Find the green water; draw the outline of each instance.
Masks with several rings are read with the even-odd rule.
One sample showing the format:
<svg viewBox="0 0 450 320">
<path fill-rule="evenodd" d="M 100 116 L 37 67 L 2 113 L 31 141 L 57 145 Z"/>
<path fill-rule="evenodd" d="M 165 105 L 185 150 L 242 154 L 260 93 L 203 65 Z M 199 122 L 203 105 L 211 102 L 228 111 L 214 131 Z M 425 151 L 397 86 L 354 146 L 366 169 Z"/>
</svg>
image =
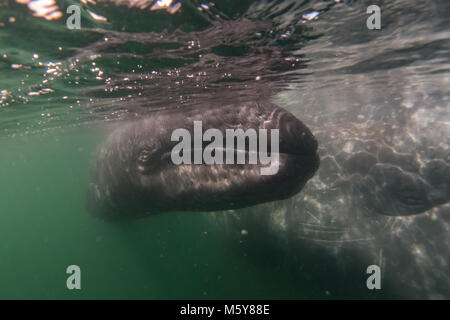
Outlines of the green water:
<svg viewBox="0 0 450 320">
<path fill-rule="evenodd" d="M 248 254 L 244 238 L 231 248 L 221 232 L 221 228 L 213 225 L 201 215 L 187 212 L 156 215 L 146 219 L 115 224 L 103 222 L 91 216 L 86 209 L 86 196 L 91 162 L 96 150 L 108 131 L 92 115 L 86 107 L 90 98 L 83 90 L 101 84 L 90 71 L 91 63 L 87 62 L 56 76 L 45 72 L 51 67 L 46 63 L 62 61 L 64 67 L 79 48 L 103 37 L 101 33 L 90 32 L 89 28 L 121 29 L 124 24 L 128 31 L 159 31 L 171 24 L 186 31 L 203 29 L 209 26 L 193 9 L 184 13 L 188 18 L 167 21 L 166 14 L 153 14 L 153 19 L 148 19 L 148 14 L 132 8 L 126 16 L 120 15 L 120 9 L 113 9 L 108 13 L 113 24 L 98 24 L 83 11 L 84 31 L 70 31 L 65 28 L 64 21 L 49 22 L 32 16 L 25 7 L 11 1 L 3 4 L 0 14 L 0 21 L 5 24 L 0 30 L 0 88 L 8 91 L 0 109 L 2 134 L 0 142 L 0 299 L 75 299 L 79 298 L 164 299 L 283 298 L 302 298 L 302 289 L 292 284 L 288 276 L 278 272 L 278 266 L 262 268 Z M 81 269 L 81 290 L 68 290 L 66 267 L 77 264 Z M 116 64 L 101 60 L 97 61 L 107 73 L 126 72 L 144 60 L 136 58 L 124 63 L 118 69 Z M 126 52 L 139 53 L 139 43 L 119 49 Z M 163 69 L 167 67 L 164 59 L 145 67 Z M 43 88 L 51 88 L 53 92 L 32 96 L 28 92 L 37 92 Z M 246 9 L 244 2 L 241 9 L 230 7 L 235 13 Z M 64 7 L 72 2 L 63 2 L 57 2 Z M 14 69 L 13 64 L 22 66 Z"/>
<path fill-rule="evenodd" d="M 102 132 L 91 128 L 78 128 L 67 130 L 55 130 L 44 135 L 34 135 L 0 140 L 1 157 L 0 232 L 1 236 L 0 255 L 0 298 L 5 299 L 48 299 L 105 298 L 148 299 L 290 298 L 301 297 L 302 289 L 293 285 L 285 275 L 277 273 L 276 266 L 271 270 L 263 270 L 248 256 L 245 243 L 231 249 L 220 235 L 220 230 L 205 221 L 201 215 L 187 212 L 163 214 L 136 221 L 114 224 L 108 224 L 89 215 L 85 207 L 85 199 L 89 175 L 89 164 L 94 151 L 102 138 Z M 81 268 L 81 290 L 68 290 L 66 286 L 66 267 L 74 264 Z"/>
<path fill-rule="evenodd" d="M 2 188 L 0 199 L 0 233 L 2 239 L 0 249 L 0 299 L 75 299 L 79 298 L 124 299 L 233 299 L 304 298 L 302 287 L 292 282 L 293 274 L 287 276 L 277 261 L 268 261 L 266 266 L 257 263 L 249 250 L 244 237 L 233 246 L 221 235 L 222 228 L 210 224 L 202 214 L 185 212 L 162 214 L 139 220 L 117 224 L 101 221 L 89 215 L 85 207 L 85 200 L 89 178 L 89 164 L 104 133 L 94 128 L 77 128 L 66 130 L 54 130 L 46 134 L 0 140 L 1 155 L 0 159 Z M 81 268 L 81 290 L 68 290 L 66 286 L 66 267 L 74 264 Z"/>
</svg>

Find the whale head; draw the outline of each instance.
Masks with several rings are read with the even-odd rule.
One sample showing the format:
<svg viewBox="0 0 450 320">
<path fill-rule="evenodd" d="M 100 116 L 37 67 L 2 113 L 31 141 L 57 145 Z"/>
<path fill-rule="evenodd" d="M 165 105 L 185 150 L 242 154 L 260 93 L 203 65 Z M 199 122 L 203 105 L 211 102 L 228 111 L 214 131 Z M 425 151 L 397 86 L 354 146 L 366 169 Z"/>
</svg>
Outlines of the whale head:
<svg viewBox="0 0 450 320">
<path fill-rule="evenodd" d="M 91 211 L 104 218 L 132 218 L 160 212 L 179 211 L 211 211 L 243 208 L 265 202 L 286 199 L 299 192 L 318 169 L 319 159 L 317 152 L 317 142 L 310 130 L 299 120 L 286 110 L 266 102 L 253 102 L 240 105 L 211 106 L 207 108 L 196 107 L 159 111 L 138 120 L 123 124 L 109 136 L 99 150 L 95 160 L 89 197 Z"/>
</svg>

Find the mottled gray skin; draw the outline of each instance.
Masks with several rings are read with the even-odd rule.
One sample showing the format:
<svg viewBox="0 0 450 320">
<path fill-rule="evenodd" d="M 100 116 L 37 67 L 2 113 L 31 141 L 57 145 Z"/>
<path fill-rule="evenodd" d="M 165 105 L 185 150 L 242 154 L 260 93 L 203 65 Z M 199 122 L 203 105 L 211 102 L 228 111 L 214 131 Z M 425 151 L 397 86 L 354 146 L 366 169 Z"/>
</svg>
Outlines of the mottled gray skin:
<svg viewBox="0 0 450 320">
<path fill-rule="evenodd" d="M 195 107 L 159 111 L 143 119 L 124 124 L 110 135 L 100 149 L 95 161 L 89 198 L 89 206 L 92 212 L 104 218 L 128 218 L 139 217 L 154 213 L 174 211 L 205 211 L 235 209 L 251 206 L 260 203 L 289 198 L 300 191 L 308 180 L 314 175 L 319 165 L 316 140 L 307 127 L 289 112 L 267 102 L 253 102 L 241 105 L 212 106 L 207 108 Z M 171 141 L 172 132 L 179 128 L 186 128 L 193 135 L 194 121 L 202 120 L 203 132 L 210 128 L 219 129 L 225 137 L 225 129 L 270 129 L 279 129 L 279 171 L 273 175 L 261 175 L 261 164 L 233 164 L 196 165 L 192 164 L 175 165 L 171 159 L 171 150 L 179 141 Z M 270 146 L 270 134 L 268 134 L 268 146 Z"/>
</svg>

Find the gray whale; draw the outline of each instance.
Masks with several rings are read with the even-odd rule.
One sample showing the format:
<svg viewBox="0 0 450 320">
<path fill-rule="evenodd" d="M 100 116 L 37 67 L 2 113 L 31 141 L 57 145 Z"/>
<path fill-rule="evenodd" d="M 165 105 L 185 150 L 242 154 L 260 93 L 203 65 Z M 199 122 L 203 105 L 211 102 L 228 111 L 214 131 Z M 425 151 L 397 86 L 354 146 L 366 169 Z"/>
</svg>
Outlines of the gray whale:
<svg viewBox="0 0 450 320">
<path fill-rule="evenodd" d="M 95 214 L 105 218 L 128 218 L 139 217 L 154 213 L 173 211 L 206 211 L 236 209 L 251 206 L 256 204 L 289 198 L 300 191 L 317 170 L 319 165 L 316 140 L 308 128 L 299 120 L 286 110 L 267 102 L 251 102 L 243 104 L 219 105 L 206 108 L 192 106 L 181 109 L 173 109 L 154 112 L 142 119 L 126 123 L 112 133 L 101 147 L 94 162 L 89 197 L 89 208 Z M 171 140 L 171 134 L 175 129 L 184 128 L 192 133 L 194 121 L 202 121 L 204 131 L 211 128 L 219 129 L 222 133 L 227 129 L 279 129 L 279 168 L 277 173 L 272 175 L 260 175 L 261 164 L 184 164 L 176 165 L 171 161 L 170 154 L 177 142 Z"/>
</svg>

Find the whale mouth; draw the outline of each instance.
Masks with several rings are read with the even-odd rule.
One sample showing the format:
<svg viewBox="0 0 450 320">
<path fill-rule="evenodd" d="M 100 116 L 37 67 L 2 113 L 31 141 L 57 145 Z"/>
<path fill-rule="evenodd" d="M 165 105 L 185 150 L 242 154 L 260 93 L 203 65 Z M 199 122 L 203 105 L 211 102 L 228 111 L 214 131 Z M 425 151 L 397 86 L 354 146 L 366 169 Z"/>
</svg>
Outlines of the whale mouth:
<svg viewBox="0 0 450 320">
<path fill-rule="evenodd" d="M 228 166 L 239 165 L 253 165 L 261 167 L 270 166 L 272 158 L 274 161 L 280 157 L 290 157 L 295 158 L 310 157 L 319 162 L 319 157 L 316 151 L 306 154 L 303 152 L 273 152 L 269 151 L 265 152 L 254 151 L 246 149 L 232 148 L 223 147 L 225 148 L 215 148 L 211 154 L 214 158 L 218 154 L 222 154 L 224 160 L 218 161 L 205 161 L 203 158 L 201 163 L 195 163 L 194 158 L 188 163 L 183 163 L 179 165 L 224 165 Z M 158 159 L 152 159 L 153 161 L 160 162 L 161 165 L 174 165 L 171 152 L 165 152 L 159 155 Z M 192 154 L 199 153 L 203 155 L 206 150 L 203 148 L 192 148 L 187 150 Z M 145 173 L 149 172 L 148 168 L 141 164 L 138 164 L 137 167 L 139 172 Z M 233 160 L 228 164 L 225 159 L 227 154 L 233 154 Z M 271 159 L 264 161 L 267 163 L 262 163 L 258 160 L 263 157 Z M 239 159 L 243 159 L 243 161 L 239 161 Z M 258 159 L 253 161 L 250 159 Z"/>
<path fill-rule="evenodd" d="M 234 124 L 227 121 L 223 124 L 219 122 L 220 118 L 216 116 L 210 118 L 218 118 L 204 124 L 200 121 L 195 120 L 182 129 L 187 136 L 187 141 L 179 137 L 173 138 L 173 133 L 181 129 L 174 126 L 167 133 L 160 136 L 157 147 L 148 145 L 137 152 L 137 167 L 139 172 L 147 174 L 151 168 L 156 169 L 173 164 L 198 165 L 240 165 L 247 164 L 265 168 L 281 156 L 286 157 L 312 157 L 314 162 L 318 162 L 317 149 L 317 142 L 310 130 L 300 121 L 291 114 L 279 108 L 266 115 L 268 119 L 259 125 L 251 122 L 247 124 L 243 123 Z M 211 130 L 215 130 L 215 136 L 207 135 Z M 213 126 L 220 123 L 219 129 Z M 318 165 L 314 168 L 313 173 L 317 170 Z M 172 132 L 172 137 L 168 133 Z"/>
<path fill-rule="evenodd" d="M 259 169 L 261 175 L 276 175 L 280 166 L 287 163 L 298 161 L 303 163 L 307 162 L 311 168 L 309 178 L 313 176 L 319 165 L 319 158 L 317 152 L 317 142 L 310 131 L 304 126 L 299 126 L 300 122 L 294 117 L 295 121 L 288 121 L 281 129 L 277 129 L 277 135 L 276 139 L 269 134 L 265 145 L 261 146 L 260 135 L 251 148 L 250 139 L 246 139 L 240 146 L 236 139 L 229 145 L 225 138 L 219 142 L 220 146 L 209 146 L 210 141 L 201 141 L 201 147 L 195 147 L 193 141 L 176 153 L 174 144 L 166 144 L 173 149 L 152 150 L 148 147 L 141 150 L 137 157 L 137 171 L 144 175 L 150 174 L 155 170 L 159 171 L 170 166 L 206 166 L 205 170 L 208 170 L 207 166 L 220 166 L 227 167 L 238 166 L 244 175 L 248 173 L 256 174 L 254 169 Z M 271 167 L 276 168 L 270 172 L 264 173 Z M 281 131 L 281 140 L 278 136 Z M 245 167 L 246 172 L 241 170 Z M 173 159 L 178 157 L 178 161 Z M 218 143 L 217 139 L 213 142 Z"/>
</svg>

